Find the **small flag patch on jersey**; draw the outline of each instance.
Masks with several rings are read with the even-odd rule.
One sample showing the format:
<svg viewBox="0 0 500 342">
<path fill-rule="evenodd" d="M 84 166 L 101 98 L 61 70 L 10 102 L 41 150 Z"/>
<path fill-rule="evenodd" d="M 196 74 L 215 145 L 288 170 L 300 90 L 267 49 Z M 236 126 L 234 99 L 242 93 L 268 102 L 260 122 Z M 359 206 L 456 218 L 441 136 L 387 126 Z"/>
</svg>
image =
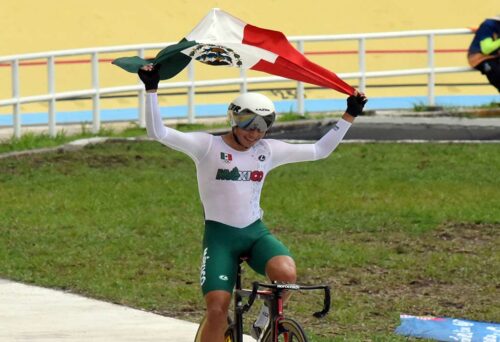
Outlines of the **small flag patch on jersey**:
<svg viewBox="0 0 500 342">
<path fill-rule="evenodd" d="M 232 155 L 228 153 L 221 152 L 221 159 L 227 162 L 231 162 L 232 160 Z"/>
</svg>

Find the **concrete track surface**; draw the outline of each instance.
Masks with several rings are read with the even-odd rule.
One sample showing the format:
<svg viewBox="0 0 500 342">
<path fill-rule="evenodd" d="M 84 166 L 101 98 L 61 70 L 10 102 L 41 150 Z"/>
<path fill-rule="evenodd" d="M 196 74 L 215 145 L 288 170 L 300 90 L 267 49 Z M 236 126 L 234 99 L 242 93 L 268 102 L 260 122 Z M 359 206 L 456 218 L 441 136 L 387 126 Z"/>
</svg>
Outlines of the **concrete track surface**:
<svg viewBox="0 0 500 342">
<path fill-rule="evenodd" d="M 87 298 L 77 295 L 60 291 L 33 286 L 0 279 L 0 341 L 4 342 L 17 341 L 56 342 L 143 342 L 193 342 L 196 333 L 197 324 L 167 317 L 118 305 Z M 254 341 L 250 337 L 246 337 L 244 341 Z"/>
</svg>

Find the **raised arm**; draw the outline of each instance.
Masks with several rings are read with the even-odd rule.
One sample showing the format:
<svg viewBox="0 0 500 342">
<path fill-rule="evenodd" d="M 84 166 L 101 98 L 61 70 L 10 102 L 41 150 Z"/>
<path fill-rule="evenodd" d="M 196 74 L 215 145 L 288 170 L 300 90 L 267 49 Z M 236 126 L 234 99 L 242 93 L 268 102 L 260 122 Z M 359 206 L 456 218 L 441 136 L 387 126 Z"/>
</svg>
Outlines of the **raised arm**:
<svg viewBox="0 0 500 342">
<path fill-rule="evenodd" d="M 347 108 L 341 119 L 333 126 L 333 128 L 314 144 L 291 144 L 275 140 L 269 140 L 272 152 L 272 168 L 288 163 L 317 160 L 328 157 L 333 152 L 343 139 L 345 135 L 357 116 L 362 114 L 364 106 L 367 101 L 366 95 L 359 93 L 355 96 L 350 96 L 347 100 Z"/>
<path fill-rule="evenodd" d="M 146 91 L 146 125 L 148 136 L 160 142 L 165 145 L 182 152 L 188 155 L 196 162 L 200 161 L 207 152 L 210 146 L 212 137 L 210 134 L 198 132 L 192 133 L 184 133 L 168 127 L 164 126 L 161 116 L 158 103 L 157 92 L 159 77 L 158 70 L 151 65 L 147 65 L 140 70 L 138 74 L 145 85 Z"/>
<path fill-rule="evenodd" d="M 347 100 L 347 107 L 346 111 L 343 115 L 341 120 L 335 125 L 333 129 L 323 136 L 320 140 L 315 143 L 315 149 L 316 159 L 320 159 L 328 157 L 335 149 L 343 139 L 345 135 L 357 116 L 362 114 L 364 106 L 368 100 L 364 94 L 360 93 L 356 96 L 350 96 Z"/>
</svg>

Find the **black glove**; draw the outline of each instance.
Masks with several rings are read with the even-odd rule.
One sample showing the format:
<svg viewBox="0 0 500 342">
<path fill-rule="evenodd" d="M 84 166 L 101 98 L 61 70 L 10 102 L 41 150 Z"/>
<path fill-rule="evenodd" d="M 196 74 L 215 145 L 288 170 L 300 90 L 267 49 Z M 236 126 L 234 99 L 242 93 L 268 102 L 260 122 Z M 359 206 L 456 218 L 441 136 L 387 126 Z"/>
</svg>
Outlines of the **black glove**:
<svg viewBox="0 0 500 342">
<path fill-rule="evenodd" d="M 359 92 L 356 96 L 352 95 L 348 97 L 347 102 L 347 106 L 346 113 L 354 117 L 358 117 L 357 116 L 362 114 L 364 106 L 368 100 L 364 94 Z"/>
<path fill-rule="evenodd" d="M 158 89 L 158 84 L 160 80 L 159 70 L 160 66 L 160 64 L 153 66 L 153 70 L 149 71 L 144 70 L 140 69 L 138 72 L 139 77 L 145 85 L 145 89 L 148 90 L 153 90 Z"/>
</svg>

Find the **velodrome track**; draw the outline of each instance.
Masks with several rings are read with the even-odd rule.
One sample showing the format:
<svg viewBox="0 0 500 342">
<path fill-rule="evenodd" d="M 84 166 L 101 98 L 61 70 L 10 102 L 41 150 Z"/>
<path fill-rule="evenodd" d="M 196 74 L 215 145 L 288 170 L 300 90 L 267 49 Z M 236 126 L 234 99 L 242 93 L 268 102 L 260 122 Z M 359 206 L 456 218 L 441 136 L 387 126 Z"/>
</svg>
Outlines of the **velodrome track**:
<svg viewBox="0 0 500 342">
<path fill-rule="evenodd" d="M 135 342 L 139 341 L 144 342 L 193 342 L 198 324 L 188 322 L 114 304 L 95 300 L 69 293 L 14 282 L 0 279 L 0 341 L 75 342 Z M 245 342 L 254 341 L 250 337 L 246 337 Z"/>
<path fill-rule="evenodd" d="M 477 142 L 500 141 L 500 118 L 468 118 L 446 117 L 403 117 L 394 115 L 392 116 L 377 116 L 359 117 L 347 133 L 344 141 L 371 141 L 404 142 L 458 142 L 473 141 Z M 333 121 L 307 121 L 303 123 L 294 123 L 282 125 L 283 129 L 277 129 L 267 137 L 279 139 L 294 139 L 316 141 L 332 127 Z"/>
<path fill-rule="evenodd" d="M 82 297 L 74 294 L 22 284 L 0 279 L 0 305 L 2 309 L 0 313 L 0 341 L 93 341 L 97 342 L 126 341 L 168 341 L 189 342 L 193 341 L 197 328 L 196 324 L 165 317 L 146 312 Z"/>
<path fill-rule="evenodd" d="M 466 117 L 438 116 L 406 117 L 398 114 L 369 116 L 357 118 L 356 122 L 346 135 L 345 140 L 368 141 L 406 141 L 410 142 L 421 141 L 474 141 L 479 142 L 500 141 L 500 120 L 498 109 L 495 116 L 471 118 Z M 334 124 L 334 119 L 326 119 L 322 120 L 309 120 L 277 123 L 267 135 L 268 138 L 295 140 L 305 140 L 314 141 L 319 139 Z M 81 125 L 66 125 L 63 130 L 68 134 L 81 132 Z M 13 132 L 10 128 L 0 128 L 0 140 L 10 138 Z M 106 127 L 119 129 L 127 127 L 129 123 L 112 123 Z M 28 129 L 32 132 L 46 132 L 46 126 L 33 126 Z M 173 124 L 177 120 L 165 120 L 166 125 Z M 226 120 L 218 118 L 218 122 Z"/>
</svg>

